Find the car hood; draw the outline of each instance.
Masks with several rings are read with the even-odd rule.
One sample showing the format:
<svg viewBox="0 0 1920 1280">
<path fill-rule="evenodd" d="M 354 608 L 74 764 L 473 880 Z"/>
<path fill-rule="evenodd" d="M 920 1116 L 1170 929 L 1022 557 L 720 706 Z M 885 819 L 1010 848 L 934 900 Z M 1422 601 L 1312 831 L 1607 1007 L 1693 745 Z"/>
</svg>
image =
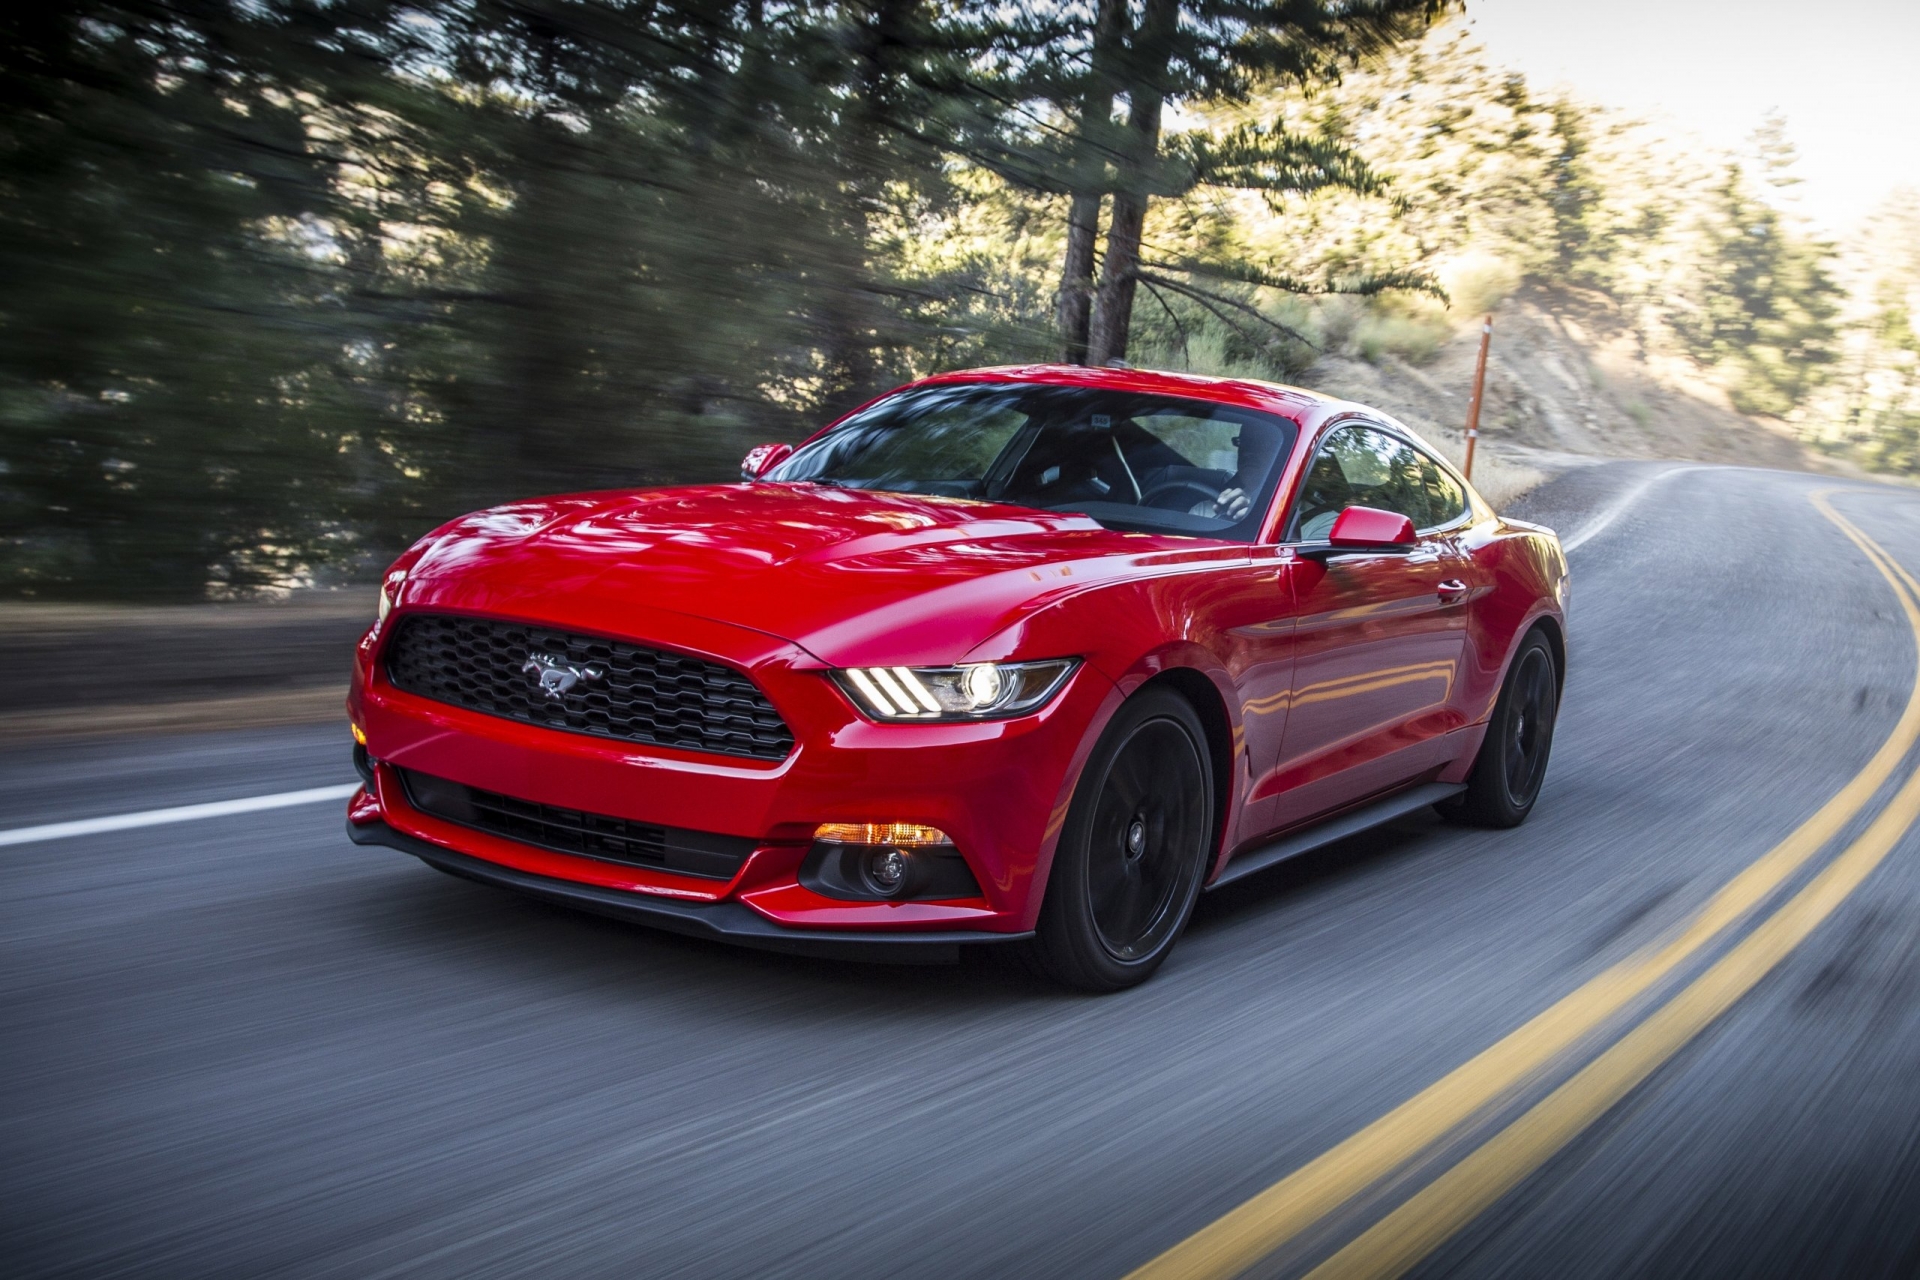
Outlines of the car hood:
<svg viewBox="0 0 1920 1280">
<path fill-rule="evenodd" d="M 983 502 L 804 485 L 756 484 L 643 490 L 575 495 L 512 504 L 473 514 L 440 531 L 410 569 L 404 602 L 410 608 L 436 605 L 592 629 L 633 610 L 623 632 L 635 639 L 657 639 L 658 611 L 707 619 L 790 641 L 832 665 L 953 663 L 1033 609 L 1109 579 L 1193 560 L 1246 554 L 1246 548 L 1201 540 L 1107 530 L 1088 517 Z"/>
</svg>

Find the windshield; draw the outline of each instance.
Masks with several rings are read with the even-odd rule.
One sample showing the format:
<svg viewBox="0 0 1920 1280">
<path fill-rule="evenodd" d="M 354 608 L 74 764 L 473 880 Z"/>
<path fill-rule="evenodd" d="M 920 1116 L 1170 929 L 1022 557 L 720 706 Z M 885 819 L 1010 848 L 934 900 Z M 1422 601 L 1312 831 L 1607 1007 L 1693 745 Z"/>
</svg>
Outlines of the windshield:
<svg viewBox="0 0 1920 1280">
<path fill-rule="evenodd" d="M 879 401 L 804 447 L 768 475 L 769 480 L 979 499 L 1087 515 L 1112 528 L 1254 541 L 1282 462 L 1293 441 L 1295 424 L 1277 415 L 1222 404 L 1137 393 L 1055 386 L 975 383 L 914 388 Z"/>
</svg>

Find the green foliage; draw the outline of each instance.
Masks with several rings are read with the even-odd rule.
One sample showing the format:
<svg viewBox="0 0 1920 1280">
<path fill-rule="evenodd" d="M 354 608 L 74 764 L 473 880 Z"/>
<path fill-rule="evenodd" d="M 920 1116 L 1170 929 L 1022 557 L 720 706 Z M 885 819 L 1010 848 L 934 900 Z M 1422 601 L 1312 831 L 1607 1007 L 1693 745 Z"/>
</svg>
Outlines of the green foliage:
<svg viewBox="0 0 1920 1280">
<path fill-rule="evenodd" d="M 1781 415 L 1800 405 L 1828 377 L 1835 358 L 1835 323 L 1841 292 L 1826 273 L 1826 248 L 1790 233 L 1780 213 L 1749 193 L 1737 165 L 1726 172 L 1704 233 L 1707 252 L 1697 263 L 1691 307 L 1675 316 L 1674 326 L 1698 359 L 1736 371 L 1730 389 L 1735 406 L 1745 412 Z"/>
<path fill-rule="evenodd" d="M 1854 299 L 1842 361 L 1822 404 L 1826 418 L 1837 426 L 1816 441 L 1835 452 L 1854 452 L 1870 467 L 1910 475 L 1920 474 L 1920 337 L 1913 318 L 1920 305 L 1920 196 L 1910 191 L 1895 193 L 1844 248 L 1840 267 L 1852 279 Z"/>
<path fill-rule="evenodd" d="M 1300 131 L 1315 131 L 1348 148 L 1390 197 L 1347 192 L 1315 196 L 1244 217 L 1240 235 L 1258 252 L 1289 255 L 1299 274 L 1386 274 L 1428 264 L 1466 316 L 1489 307 L 1524 278 L 1605 291 L 1632 316 L 1647 348 L 1679 346 L 1720 376 L 1737 408 L 1772 415 L 1802 411 L 1833 374 L 1840 344 L 1841 289 L 1832 277 L 1831 250 L 1754 192 L 1738 170 L 1702 160 L 1644 126 L 1558 94 L 1539 94 L 1520 76 L 1489 64 L 1463 31 L 1411 47 L 1325 91 L 1275 90 L 1255 104 L 1263 117 Z M 1435 317 L 1403 297 L 1384 302 L 1351 329 L 1355 351 L 1369 358 L 1396 349 L 1418 359 L 1420 328 Z M 1755 138 L 1766 186 L 1774 197 L 1793 186 L 1793 151 L 1775 118 Z"/>
<path fill-rule="evenodd" d="M 1135 362 L 1145 367 L 1190 371 L 1219 376 L 1240 376 L 1288 382 L 1296 382 L 1325 351 L 1326 339 L 1309 307 L 1295 300 L 1264 304 L 1257 291 L 1231 284 L 1199 293 L 1176 293 L 1163 278 L 1143 278 L 1144 301 L 1132 324 Z"/>
<path fill-rule="evenodd" d="M 329 19 L 303 4 L 274 11 L 286 34 L 270 73 L 257 64 L 259 24 L 221 6 L 195 6 L 191 20 L 155 4 L 11 9 L 4 21 L 5 124 L 0 127 L 0 314 L 6 337 L 0 363 L 0 532 L 5 580 L 18 589 L 83 582 L 118 595 L 198 595 L 211 580 L 241 587 L 275 579 L 342 532 L 342 496 L 386 466 L 356 446 L 351 424 L 367 412 L 363 371 L 377 342 L 326 228 L 359 216 L 337 193 L 339 153 L 310 141 L 305 105 L 291 94 L 288 76 L 320 72 L 348 84 L 359 74 L 352 58 L 315 42 Z"/>
<path fill-rule="evenodd" d="M 839 409 L 945 361 L 1029 353 L 1033 299 L 995 273 L 991 255 L 910 255 L 917 229 L 954 216 L 952 159 L 993 126 L 991 42 L 1012 37 L 916 0 L 831 4 L 526 0 L 388 5 L 376 0 L 252 0 L 247 5 L 87 1 L 9 13 L 0 150 L 0 582 L 15 592 L 166 599 L 295 582 L 365 566 L 443 518 L 486 501 L 533 491 L 728 476 L 749 442 L 798 435 Z"/>
<path fill-rule="evenodd" d="M 1432 359 L 1450 334 L 1450 327 L 1437 317 L 1416 315 L 1370 314 L 1354 327 L 1350 347 L 1365 360 L 1376 364 L 1389 354 L 1418 365 Z"/>
<path fill-rule="evenodd" d="M 1879 300 L 1842 332 L 1825 251 L 1742 184 L 1603 112 L 1531 88 L 1456 36 L 1421 40 L 1436 0 L 1313 0 L 1270 6 L 1191 0 L 966 6 L 911 0 L 83 0 L 0 16 L 0 591 L 182 600 L 361 574 L 426 527 L 485 502 L 539 491 L 729 477 L 748 444 L 798 437 L 849 404 L 936 369 L 1054 357 L 1062 348 L 1056 317 L 1071 198 L 1109 212 L 1108 316 L 1136 363 L 1295 380 L 1326 352 L 1421 361 L 1461 315 L 1493 306 L 1528 276 L 1604 289 L 1635 311 L 1650 342 L 1675 333 L 1753 408 L 1779 413 L 1845 387 L 1848 420 L 1881 439 L 1879 466 L 1912 467 L 1914 271 L 1875 255 Z M 1784 190 L 1792 156 L 1780 129 L 1762 141 L 1768 190 Z M 1079 281 L 1102 268 L 1089 231 L 1080 244 Z"/>
<path fill-rule="evenodd" d="M 1087 9 L 1050 10 L 1049 58 L 1030 61 L 1010 83 L 1058 115 L 1015 130 L 994 172 L 1026 190 L 1072 196 L 1056 313 L 1066 359 L 1096 364 L 1127 356 L 1138 290 L 1144 283 L 1177 293 L 1221 314 L 1231 310 L 1262 324 L 1261 312 L 1202 282 L 1224 277 L 1289 291 L 1298 285 L 1283 263 L 1252 264 L 1198 255 L 1190 243 L 1181 261 L 1167 260 L 1142 238 L 1154 202 L 1187 199 L 1202 189 L 1258 191 L 1270 200 L 1316 191 L 1378 192 L 1380 182 L 1344 142 L 1277 122 L 1243 123 L 1235 128 L 1169 129 L 1167 113 L 1248 101 L 1257 85 L 1282 82 L 1308 88 L 1337 80 L 1344 69 L 1421 35 L 1435 18 L 1460 6 L 1453 0 L 1307 0 L 1252 9 L 1236 0 L 1099 1 Z M 1111 198 L 1097 288 L 1092 282 L 1100 209 Z M 1323 292 L 1344 287 L 1323 280 L 1305 288 Z M 1060 55 L 1071 54 L 1076 70 L 1061 73 Z M 1126 100 L 1125 120 L 1114 117 L 1116 96 Z"/>
<path fill-rule="evenodd" d="M 1896 410 L 1887 413 L 1877 422 L 1864 450 L 1864 457 L 1874 469 L 1909 476 L 1920 475 L 1920 411 Z"/>
</svg>

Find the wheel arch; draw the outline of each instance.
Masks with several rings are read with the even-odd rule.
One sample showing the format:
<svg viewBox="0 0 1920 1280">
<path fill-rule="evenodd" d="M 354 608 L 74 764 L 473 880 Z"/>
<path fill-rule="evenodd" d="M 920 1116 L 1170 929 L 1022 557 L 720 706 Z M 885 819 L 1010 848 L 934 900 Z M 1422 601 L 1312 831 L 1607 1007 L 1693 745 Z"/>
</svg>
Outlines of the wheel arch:
<svg viewBox="0 0 1920 1280">
<path fill-rule="evenodd" d="M 1438 781 L 1455 782 L 1463 780 L 1477 758 L 1484 741 L 1484 737 L 1514 661 L 1529 637 L 1537 631 L 1544 636 L 1555 673 L 1557 697 L 1564 698 L 1567 658 L 1564 619 L 1549 607 L 1539 607 L 1511 632 L 1492 683 L 1492 694 L 1485 705 L 1485 712 L 1457 733 L 1459 744 L 1457 752 L 1439 775 Z"/>
<path fill-rule="evenodd" d="M 1542 632 L 1547 640 L 1555 670 L 1556 690 L 1560 696 L 1564 696 L 1567 668 L 1567 660 L 1564 631 L 1559 619 L 1550 613 L 1542 613 L 1523 631 L 1515 646 L 1516 653 L 1526 634 L 1536 630 Z"/>
<path fill-rule="evenodd" d="M 1238 771 L 1240 736 L 1218 678 L 1190 661 L 1204 653 L 1165 651 L 1145 656 L 1113 684 L 1099 711 L 1092 717 L 1062 781 L 1049 826 L 1049 835 L 1039 853 L 1030 910 L 1037 917 L 1041 900 L 1050 887 L 1059 836 L 1088 761 L 1122 707 L 1149 687 L 1166 687 L 1189 704 L 1202 725 L 1213 778 L 1212 812 L 1214 847 L 1207 878 L 1217 869 L 1228 840 L 1235 806 L 1243 792 L 1244 770 Z"/>
<path fill-rule="evenodd" d="M 1142 684 L 1131 697 L 1149 688 L 1166 687 L 1181 696 L 1193 708 L 1203 727 L 1212 775 L 1211 820 L 1213 858 L 1208 867 L 1208 879 L 1225 840 L 1230 807 L 1233 794 L 1235 749 L 1233 728 L 1225 702 L 1214 682 L 1200 670 L 1190 667 L 1169 667 Z"/>
</svg>

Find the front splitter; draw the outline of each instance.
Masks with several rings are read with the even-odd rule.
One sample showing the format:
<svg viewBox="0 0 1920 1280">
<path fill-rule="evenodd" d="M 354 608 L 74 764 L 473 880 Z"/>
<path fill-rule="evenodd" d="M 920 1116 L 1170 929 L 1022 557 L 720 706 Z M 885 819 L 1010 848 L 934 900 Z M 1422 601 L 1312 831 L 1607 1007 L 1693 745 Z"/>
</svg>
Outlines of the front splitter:
<svg viewBox="0 0 1920 1280">
<path fill-rule="evenodd" d="M 410 854 L 443 872 L 596 914 L 636 922 L 667 931 L 759 949 L 822 958 L 896 964 L 950 964 L 958 961 L 959 947 L 1022 941 L 1033 934 L 959 931 L 907 933 L 791 929 L 776 925 L 738 902 L 692 903 L 576 883 L 526 872 L 463 854 L 397 831 L 383 821 L 360 824 L 347 821 L 347 836 L 356 844 L 388 847 Z"/>
</svg>

